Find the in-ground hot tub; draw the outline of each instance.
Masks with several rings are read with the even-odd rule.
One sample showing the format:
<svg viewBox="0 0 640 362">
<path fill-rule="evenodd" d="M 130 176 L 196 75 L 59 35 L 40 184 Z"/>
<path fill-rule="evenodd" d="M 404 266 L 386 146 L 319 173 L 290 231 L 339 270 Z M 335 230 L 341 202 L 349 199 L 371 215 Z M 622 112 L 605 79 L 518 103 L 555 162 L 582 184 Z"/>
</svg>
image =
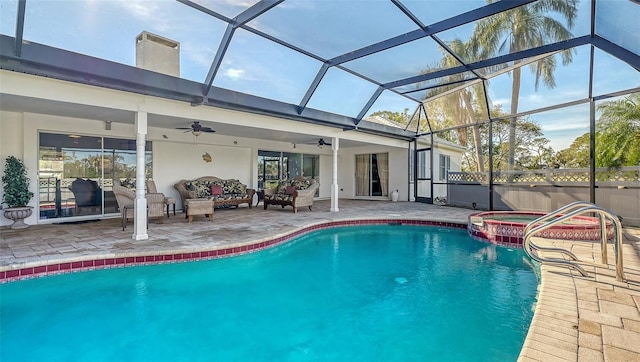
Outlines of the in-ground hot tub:
<svg viewBox="0 0 640 362">
<path fill-rule="evenodd" d="M 524 233 L 524 229 L 528 223 L 547 214 L 540 212 L 494 211 L 488 211 L 469 215 L 467 228 L 470 236 L 476 239 L 500 245 L 522 247 Z M 553 226 L 541 232 L 537 236 L 554 239 L 573 240 L 600 240 L 600 226 L 598 217 L 577 216 Z M 607 236 L 612 238 L 613 230 L 611 222 L 607 221 Z"/>
</svg>

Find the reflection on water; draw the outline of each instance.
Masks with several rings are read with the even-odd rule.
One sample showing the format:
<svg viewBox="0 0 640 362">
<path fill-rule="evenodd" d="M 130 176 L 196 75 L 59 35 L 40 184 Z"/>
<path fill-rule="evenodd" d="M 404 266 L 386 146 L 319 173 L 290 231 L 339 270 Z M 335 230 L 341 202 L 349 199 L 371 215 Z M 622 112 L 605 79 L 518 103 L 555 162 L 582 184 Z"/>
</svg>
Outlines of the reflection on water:
<svg viewBox="0 0 640 362">
<path fill-rule="evenodd" d="M 496 245 L 492 244 L 490 244 L 485 247 L 482 248 L 473 254 L 473 256 L 480 260 L 494 261 L 498 260 L 497 259 Z"/>
</svg>

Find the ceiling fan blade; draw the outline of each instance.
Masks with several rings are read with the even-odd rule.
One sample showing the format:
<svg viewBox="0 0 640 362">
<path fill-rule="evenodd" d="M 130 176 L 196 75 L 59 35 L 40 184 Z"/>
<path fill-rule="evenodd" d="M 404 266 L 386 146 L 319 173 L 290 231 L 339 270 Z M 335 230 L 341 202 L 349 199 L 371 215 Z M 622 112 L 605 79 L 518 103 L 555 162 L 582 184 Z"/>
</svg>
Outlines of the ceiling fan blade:
<svg viewBox="0 0 640 362">
<path fill-rule="evenodd" d="M 193 128 L 189 127 L 178 127 L 174 129 L 186 130 L 190 130 Z"/>
<path fill-rule="evenodd" d="M 199 130 L 202 132 L 215 133 L 216 131 L 208 127 L 203 127 Z"/>
</svg>

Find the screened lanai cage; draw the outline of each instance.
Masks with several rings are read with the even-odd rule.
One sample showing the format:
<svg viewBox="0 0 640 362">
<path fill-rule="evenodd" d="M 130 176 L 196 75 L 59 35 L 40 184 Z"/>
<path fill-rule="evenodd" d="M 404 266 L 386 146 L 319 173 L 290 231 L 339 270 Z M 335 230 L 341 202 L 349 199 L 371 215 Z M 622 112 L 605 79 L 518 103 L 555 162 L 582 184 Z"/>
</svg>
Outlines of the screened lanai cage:
<svg viewBox="0 0 640 362">
<path fill-rule="evenodd" d="M 241 110 L 406 140 L 412 155 L 408 167 L 410 192 L 416 200 L 484 209 L 515 209 L 549 211 L 574 200 L 588 200 L 615 211 L 630 225 L 640 225 L 640 31 L 640 3 L 630 0 L 558 0 L 450 1 L 402 0 L 314 1 L 310 0 L 260 1 L 183 0 L 175 1 L 5 1 L 0 2 L 1 69 L 90 84 L 210 106 Z M 178 52 L 170 71 L 161 64 L 147 64 L 141 73 L 131 46 L 133 38 L 140 50 L 146 33 L 150 39 Z M 375 122 L 377 116 L 391 122 Z"/>
</svg>

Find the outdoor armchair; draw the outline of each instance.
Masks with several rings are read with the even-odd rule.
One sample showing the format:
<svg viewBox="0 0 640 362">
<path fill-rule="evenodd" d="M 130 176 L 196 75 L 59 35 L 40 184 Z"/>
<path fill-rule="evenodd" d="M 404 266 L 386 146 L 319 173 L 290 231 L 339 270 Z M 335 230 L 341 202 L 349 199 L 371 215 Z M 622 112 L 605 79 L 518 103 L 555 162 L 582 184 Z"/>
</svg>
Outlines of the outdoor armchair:
<svg viewBox="0 0 640 362">
<path fill-rule="evenodd" d="M 135 214 L 134 211 L 134 206 L 136 194 L 134 189 L 131 189 L 121 185 L 120 180 L 114 178 L 113 183 L 113 189 L 123 221 L 123 231 L 125 227 L 126 222 L 129 218 L 133 219 Z M 159 223 L 163 223 L 164 219 L 165 198 L 162 193 L 147 193 L 145 196 L 147 203 L 148 218 L 158 218 Z"/>
<path fill-rule="evenodd" d="M 176 199 L 173 197 L 169 197 L 165 196 L 164 201 L 166 208 L 167 217 L 169 217 L 169 208 L 171 204 L 173 208 L 173 214 L 175 217 L 176 213 Z M 156 185 L 154 181 L 152 180 L 147 180 L 146 182 L 147 192 L 150 193 L 158 193 Z"/>
<path fill-rule="evenodd" d="M 75 202 L 75 215 L 78 215 L 81 210 L 89 207 L 94 214 L 102 205 L 102 191 L 97 181 L 89 179 L 76 178 L 68 188 L 73 193 Z"/>
<path fill-rule="evenodd" d="M 279 185 L 275 188 L 265 189 L 263 203 L 265 211 L 269 205 L 279 205 L 283 208 L 286 206 L 293 206 L 293 213 L 297 213 L 299 207 L 308 206 L 310 211 L 313 205 L 314 197 L 316 191 L 319 187 L 319 184 L 313 178 L 297 177 L 290 180 L 280 181 Z"/>
</svg>

